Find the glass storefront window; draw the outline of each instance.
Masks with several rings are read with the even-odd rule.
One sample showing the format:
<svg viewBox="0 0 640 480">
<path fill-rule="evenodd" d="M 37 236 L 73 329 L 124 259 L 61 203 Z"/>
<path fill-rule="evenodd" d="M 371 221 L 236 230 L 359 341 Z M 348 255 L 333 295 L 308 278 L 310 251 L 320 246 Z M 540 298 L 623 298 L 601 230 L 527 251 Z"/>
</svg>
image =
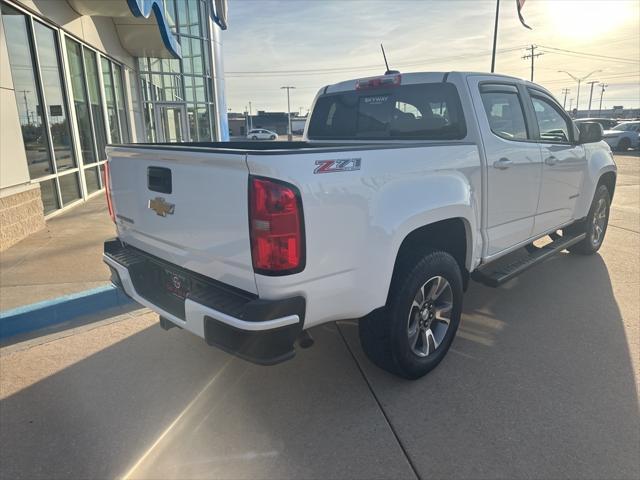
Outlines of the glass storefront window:
<svg viewBox="0 0 640 480">
<path fill-rule="evenodd" d="M 101 189 L 100 182 L 100 178 L 99 169 L 96 167 L 93 167 L 85 169 L 85 180 L 87 189 L 87 193 L 90 194 L 97 191 Z"/>
<path fill-rule="evenodd" d="M 16 96 L 19 118 L 30 177 L 34 179 L 54 173 L 47 138 L 40 94 L 35 75 L 35 69 L 27 21 L 27 16 L 2 4 L 1 11 L 10 65 Z"/>
<path fill-rule="evenodd" d="M 186 108 L 185 126 L 187 130 L 185 139 L 205 141 L 213 139 L 212 126 L 213 120 L 212 109 L 214 100 L 211 90 L 212 82 L 209 49 L 210 36 L 207 15 L 207 1 L 199 0 L 165 0 L 165 5 L 175 16 L 176 32 L 182 51 L 181 61 L 167 59 L 147 58 L 138 61 L 140 72 L 147 138 L 150 141 L 169 141 L 164 136 L 167 129 L 163 127 L 170 119 L 165 118 L 169 110 L 162 105 L 166 103 L 175 103 L 177 107 Z"/>
<path fill-rule="evenodd" d="M 58 172 L 76 167 L 76 163 L 73 152 L 69 122 L 65 104 L 65 96 L 62 84 L 62 79 L 56 40 L 56 32 L 50 28 L 38 22 L 34 22 L 34 31 L 44 93 L 44 102 L 48 109 L 48 113 L 55 160 Z"/>
<path fill-rule="evenodd" d="M 81 194 L 79 184 L 79 177 L 77 173 L 68 173 L 70 174 L 60 175 L 59 180 L 63 206 L 65 206 L 72 202 L 81 198 Z"/>
<path fill-rule="evenodd" d="M 84 49 L 84 62 L 88 88 L 89 92 L 89 99 L 91 106 L 91 111 L 96 139 L 96 146 L 99 160 L 106 160 L 105 148 L 107 143 L 106 131 L 100 89 L 96 55 L 94 52 L 88 49 Z"/>
<path fill-rule="evenodd" d="M 66 46 L 69 63 L 72 91 L 72 96 L 75 108 L 79 136 L 83 163 L 88 164 L 96 162 L 91 124 L 90 113 L 85 85 L 85 80 L 83 68 L 82 51 L 80 44 L 67 38 L 66 41 Z"/>
<path fill-rule="evenodd" d="M 60 206 L 57 193 L 55 180 L 52 179 L 39 182 L 41 192 L 41 196 L 45 215 L 54 211 L 60 208 Z"/>
<path fill-rule="evenodd" d="M 125 107 L 124 94 L 122 71 L 121 66 L 112 63 L 115 92 L 116 104 L 118 112 L 118 117 L 120 125 L 122 141 L 127 144 L 130 141 L 129 136 L 129 132 L 127 126 Z"/>
<path fill-rule="evenodd" d="M 103 83 L 105 94 L 109 129 L 111 136 L 111 143 L 122 143 L 122 139 L 120 133 L 113 81 L 111 62 L 102 56 L 101 60 L 102 64 Z"/>
</svg>

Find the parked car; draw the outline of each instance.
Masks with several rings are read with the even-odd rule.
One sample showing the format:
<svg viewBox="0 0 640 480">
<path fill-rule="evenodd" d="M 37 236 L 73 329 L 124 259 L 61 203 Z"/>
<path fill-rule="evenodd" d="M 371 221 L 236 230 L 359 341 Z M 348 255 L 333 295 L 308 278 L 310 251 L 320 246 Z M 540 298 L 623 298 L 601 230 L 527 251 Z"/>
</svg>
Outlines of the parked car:
<svg viewBox="0 0 640 480">
<path fill-rule="evenodd" d="M 112 271 L 112 281 L 133 299 L 159 313 L 162 328 L 180 327 L 227 351 L 254 362 L 271 365 L 293 357 L 296 348 L 311 344 L 307 329 L 335 320 L 359 318 L 360 341 L 372 362 L 400 376 L 415 379 L 435 368 L 449 350 L 459 325 L 464 293 L 471 279 L 496 287 L 562 250 L 584 255 L 595 254 L 603 243 L 616 182 L 616 166 L 599 124 L 586 122 L 576 126 L 549 91 L 534 83 L 502 75 L 452 72 L 396 74 L 346 81 L 320 89 L 302 141 L 276 144 L 255 142 L 111 145 L 107 149 L 106 184 L 109 209 L 119 237 L 105 242 L 103 258 Z M 549 237 L 550 242 L 540 248 L 532 242 Z"/>
<path fill-rule="evenodd" d="M 574 120 L 577 124 L 585 122 L 594 122 L 598 123 L 602 126 L 603 130 L 607 130 L 612 128 L 618 125 L 619 121 L 615 119 L 605 118 L 582 118 Z"/>
<path fill-rule="evenodd" d="M 640 121 L 635 121 L 633 122 L 625 122 L 618 125 L 609 130 L 604 130 L 604 139 L 612 149 L 622 152 L 626 151 L 630 148 L 637 148 L 640 144 Z"/>
<path fill-rule="evenodd" d="M 264 129 L 251 129 L 247 134 L 246 138 L 253 140 L 278 140 L 278 134 L 272 131 Z"/>
</svg>

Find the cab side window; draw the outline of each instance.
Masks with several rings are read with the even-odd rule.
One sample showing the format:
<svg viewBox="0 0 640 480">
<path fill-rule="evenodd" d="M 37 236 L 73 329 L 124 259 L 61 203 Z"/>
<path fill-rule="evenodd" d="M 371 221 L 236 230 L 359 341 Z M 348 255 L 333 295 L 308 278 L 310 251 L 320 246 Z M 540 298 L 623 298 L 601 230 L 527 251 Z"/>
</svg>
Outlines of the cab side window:
<svg viewBox="0 0 640 480">
<path fill-rule="evenodd" d="M 510 140 L 526 140 L 528 136 L 524 113 L 516 87 L 508 88 L 504 87 L 506 91 L 498 91 L 488 86 L 481 90 L 481 97 L 490 127 L 493 133 L 502 138 Z"/>
<path fill-rule="evenodd" d="M 532 95 L 531 98 L 540 132 L 540 140 L 547 142 L 560 143 L 570 143 L 571 139 L 571 125 L 563 115 L 559 111 L 557 106 L 550 101 L 542 97 Z"/>
</svg>

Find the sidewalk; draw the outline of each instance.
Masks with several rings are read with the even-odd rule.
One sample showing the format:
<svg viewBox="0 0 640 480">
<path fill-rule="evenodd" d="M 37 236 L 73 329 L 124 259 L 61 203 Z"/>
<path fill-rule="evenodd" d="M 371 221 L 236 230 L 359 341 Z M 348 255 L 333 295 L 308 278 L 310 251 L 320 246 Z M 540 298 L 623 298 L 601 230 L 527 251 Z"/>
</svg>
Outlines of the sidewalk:
<svg viewBox="0 0 640 480">
<path fill-rule="evenodd" d="M 31 236 L 0 254 L 0 311 L 6 310 L 106 285 L 109 279 L 109 270 L 101 259 L 104 239 L 115 236 L 115 228 L 108 215 L 104 195 L 98 195 L 87 202 L 48 221 L 45 229 Z"/>
</svg>

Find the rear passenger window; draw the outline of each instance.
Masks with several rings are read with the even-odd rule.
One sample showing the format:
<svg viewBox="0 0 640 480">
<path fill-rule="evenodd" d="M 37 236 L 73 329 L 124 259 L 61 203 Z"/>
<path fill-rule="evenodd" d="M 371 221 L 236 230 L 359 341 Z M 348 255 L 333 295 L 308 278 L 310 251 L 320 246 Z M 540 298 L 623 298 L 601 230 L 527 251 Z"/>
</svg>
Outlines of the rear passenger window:
<svg viewBox="0 0 640 480">
<path fill-rule="evenodd" d="M 517 92 L 482 92 L 481 96 L 490 127 L 493 133 L 503 138 L 511 140 L 526 140 L 528 136 L 522 105 Z"/>
</svg>

